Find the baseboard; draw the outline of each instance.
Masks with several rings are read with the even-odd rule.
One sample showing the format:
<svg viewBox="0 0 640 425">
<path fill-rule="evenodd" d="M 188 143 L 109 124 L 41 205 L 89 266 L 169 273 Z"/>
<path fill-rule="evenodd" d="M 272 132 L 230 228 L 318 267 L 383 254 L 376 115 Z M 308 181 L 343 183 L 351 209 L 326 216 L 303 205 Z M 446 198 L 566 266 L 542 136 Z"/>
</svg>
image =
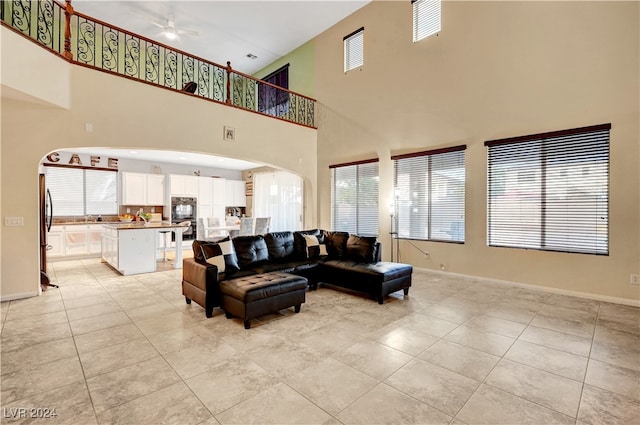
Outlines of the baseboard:
<svg viewBox="0 0 640 425">
<path fill-rule="evenodd" d="M 34 292 L 28 292 L 13 294 L 5 296 L 0 297 L 0 302 L 12 301 L 15 300 L 34 297 L 39 295 L 39 294 L 38 290 Z"/>
<path fill-rule="evenodd" d="M 494 283 L 509 286 L 514 286 L 537 291 L 572 296 L 600 301 L 626 305 L 640 307 L 640 300 L 609 296 L 585 292 L 568 290 L 545 286 L 509 281 L 477 276 L 456 273 L 431 269 L 414 267 L 414 270 L 419 270 L 425 272 L 443 275 L 453 276 L 461 278 L 490 283 Z"/>
</svg>

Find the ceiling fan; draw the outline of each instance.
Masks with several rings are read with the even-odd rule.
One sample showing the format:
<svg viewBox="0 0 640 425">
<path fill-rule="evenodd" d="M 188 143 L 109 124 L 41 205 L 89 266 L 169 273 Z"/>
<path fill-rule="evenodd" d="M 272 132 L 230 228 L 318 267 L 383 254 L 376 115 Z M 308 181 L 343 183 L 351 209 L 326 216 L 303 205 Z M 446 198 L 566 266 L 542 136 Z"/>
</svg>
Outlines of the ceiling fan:
<svg viewBox="0 0 640 425">
<path fill-rule="evenodd" d="M 179 29 L 175 27 L 175 23 L 173 18 L 168 18 L 166 24 L 166 25 L 161 24 L 156 22 L 152 22 L 152 24 L 162 29 L 163 30 L 161 34 L 165 36 L 168 40 L 174 40 L 178 38 L 178 35 L 192 35 L 196 36 L 200 34 L 196 30 Z"/>
</svg>

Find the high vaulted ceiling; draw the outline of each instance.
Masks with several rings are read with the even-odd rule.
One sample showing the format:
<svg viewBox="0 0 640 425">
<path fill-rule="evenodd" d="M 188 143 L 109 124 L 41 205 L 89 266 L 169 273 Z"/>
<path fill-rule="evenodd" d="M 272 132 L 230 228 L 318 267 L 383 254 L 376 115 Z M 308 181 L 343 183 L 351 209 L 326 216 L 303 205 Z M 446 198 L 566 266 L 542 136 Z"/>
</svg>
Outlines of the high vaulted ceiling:
<svg viewBox="0 0 640 425">
<path fill-rule="evenodd" d="M 236 0 L 232 1 L 212 0 L 190 1 L 185 0 L 163 1 L 130 1 L 72 0 L 75 10 L 114 25 L 222 65 L 230 61 L 233 68 L 248 74 L 253 74 L 311 39 L 369 2 L 360 0 L 308 0 L 272 1 L 268 0 L 254 1 Z M 173 22 L 177 31 L 184 30 L 198 34 L 183 34 L 173 41 L 163 36 L 163 29 L 155 24 L 166 25 L 170 18 Z M 254 59 L 248 58 L 249 53 L 258 57 Z"/>
</svg>

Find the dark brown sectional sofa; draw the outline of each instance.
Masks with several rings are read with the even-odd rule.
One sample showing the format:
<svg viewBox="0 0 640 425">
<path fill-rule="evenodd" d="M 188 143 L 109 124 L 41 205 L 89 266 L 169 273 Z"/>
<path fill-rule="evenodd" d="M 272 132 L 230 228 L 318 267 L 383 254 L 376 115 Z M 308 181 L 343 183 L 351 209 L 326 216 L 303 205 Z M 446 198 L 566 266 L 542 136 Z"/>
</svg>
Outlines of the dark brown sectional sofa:
<svg viewBox="0 0 640 425">
<path fill-rule="evenodd" d="M 182 291 L 188 305 L 193 300 L 204 308 L 207 317 L 212 317 L 214 307 L 221 307 L 228 318 L 235 316 L 243 319 L 245 328 L 250 328 L 250 319 L 293 306 L 297 313 L 304 302 L 307 285 L 312 289 L 324 283 L 365 293 L 382 304 L 387 295 L 402 289 L 406 296 L 411 285 L 412 265 L 381 261 L 381 245 L 375 237 L 364 237 L 341 232 L 332 232 L 315 229 L 296 232 L 274 232 L 263 235 L 243 236 L 213 242 L 207 241 L 193 241 L 194 257 L 183 259 Z"/>
</svg>

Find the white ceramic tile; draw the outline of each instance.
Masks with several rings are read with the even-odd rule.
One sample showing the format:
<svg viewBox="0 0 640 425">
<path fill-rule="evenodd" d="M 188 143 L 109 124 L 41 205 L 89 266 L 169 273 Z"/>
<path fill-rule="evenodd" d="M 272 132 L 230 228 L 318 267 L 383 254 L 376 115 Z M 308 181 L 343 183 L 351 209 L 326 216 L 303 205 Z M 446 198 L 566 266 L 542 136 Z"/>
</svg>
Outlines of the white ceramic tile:
<svg viewBox="0 0 640 425">
<path fill-rule="evenodd" d="M 582 383 L 531 367 L 503 359 L 493 370 L 484 382 L 492 386 L 574 418 L 576 417 L 582 389 Z"/>
</svg>

